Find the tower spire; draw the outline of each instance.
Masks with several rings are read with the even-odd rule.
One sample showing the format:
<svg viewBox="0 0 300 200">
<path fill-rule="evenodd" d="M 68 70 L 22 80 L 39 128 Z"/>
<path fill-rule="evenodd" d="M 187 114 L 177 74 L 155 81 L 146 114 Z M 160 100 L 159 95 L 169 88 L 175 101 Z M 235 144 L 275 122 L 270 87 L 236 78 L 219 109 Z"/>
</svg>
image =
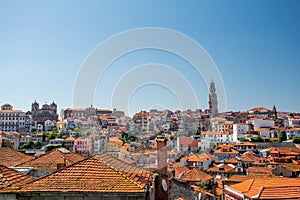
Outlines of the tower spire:
<svg viewBox="0 0 300 200">
<path fill-rule="evenodd" d="M 211 80 L 210 85 L 209 103 L 209 107 L 210 113 L 211 118 L 215 117 L 218 113 L 218 103 L 216 91 L 215 84 L 213 80 Z"/>
</svg>

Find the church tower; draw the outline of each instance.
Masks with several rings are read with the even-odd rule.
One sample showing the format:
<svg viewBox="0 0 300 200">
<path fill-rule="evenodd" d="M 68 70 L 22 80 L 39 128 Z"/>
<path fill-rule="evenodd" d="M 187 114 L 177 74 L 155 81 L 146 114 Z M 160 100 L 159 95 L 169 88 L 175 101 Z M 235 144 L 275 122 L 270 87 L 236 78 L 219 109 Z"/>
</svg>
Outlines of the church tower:
<svg viewBox="0 0 300 200">
<path fill-rule="evenodd" d="M 218 103 L 216 91 L 215 84 L 213 80 L 210 82 L 210 86 L 209 103 L 210 117 L 212 118 L 216 116 L 218 113 Z"/>
<path fill-rule="evenodd" d="M 39 104 L 35 101 L 36 102 L 32 103 L 31 108 L 32 106 L 31 112 L 33 113 L 39 110 Z"/>
</svg>

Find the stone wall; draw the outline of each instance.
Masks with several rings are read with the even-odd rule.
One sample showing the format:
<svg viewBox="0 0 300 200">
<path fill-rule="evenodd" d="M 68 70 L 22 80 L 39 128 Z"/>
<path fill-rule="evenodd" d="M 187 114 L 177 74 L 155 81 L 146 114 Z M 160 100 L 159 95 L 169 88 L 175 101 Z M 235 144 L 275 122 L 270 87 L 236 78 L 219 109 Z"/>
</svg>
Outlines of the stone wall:
<svg viewBox="0 0 300 200">
<path fill-rule="evenodd" d="M 258 150 L 259 149 L 266 149 L 272 147 L 295 147 L 295 144 L 292 142 L 268 142 L 264 143 L 262 142 L 258 142 L 254 143 L 253 141 L 253 144 L 256 144 Z"/>
<path fill-rule="evenodd" d="M 185 199 L 186 200 L 194 200 L 193 193 L 193 191 L 191 189 L 191 185 L 188 183 L 179 181 L 175 179 L 172 179 L 170 182 L 170 192 L 169 197 L 171 200 L 175 199 L 180 198 L 180 197 Z"/>
</svg>

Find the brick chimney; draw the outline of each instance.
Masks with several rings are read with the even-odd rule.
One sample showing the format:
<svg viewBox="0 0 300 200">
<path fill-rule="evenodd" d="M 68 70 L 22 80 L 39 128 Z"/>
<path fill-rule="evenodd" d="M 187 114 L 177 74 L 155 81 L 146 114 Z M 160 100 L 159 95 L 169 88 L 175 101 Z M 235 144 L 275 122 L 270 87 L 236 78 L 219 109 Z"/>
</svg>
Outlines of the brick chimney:
<svg viewBox="0 0 300 200">
<path fill-rule="evenodd" d="M 157 157 L 158 163 L 158 172 L 162 174 L 167 174 L 167 151 L 166 144 L 168 140 L 166 137 L 162 136 L 157 136 L 156 140 L 158 149 L 158 159 Z"/>
</svg>

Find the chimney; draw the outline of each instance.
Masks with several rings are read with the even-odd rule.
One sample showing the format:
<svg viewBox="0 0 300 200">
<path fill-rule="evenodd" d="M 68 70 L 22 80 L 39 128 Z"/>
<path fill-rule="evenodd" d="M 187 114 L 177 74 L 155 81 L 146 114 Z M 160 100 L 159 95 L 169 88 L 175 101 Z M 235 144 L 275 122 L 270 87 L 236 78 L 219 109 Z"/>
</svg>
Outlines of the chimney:
<svg viewBox="0 0 300 200">
<path fill-rule="evenodd" d="M 158 149 L 157 152 L 158 150 L 158 172 L 162 174 L 167 174 L 167 151 L 166 144 L 168 139 L 166 137 L 162 136 L 157 136 L 156 140 Z"/>
</svg>

